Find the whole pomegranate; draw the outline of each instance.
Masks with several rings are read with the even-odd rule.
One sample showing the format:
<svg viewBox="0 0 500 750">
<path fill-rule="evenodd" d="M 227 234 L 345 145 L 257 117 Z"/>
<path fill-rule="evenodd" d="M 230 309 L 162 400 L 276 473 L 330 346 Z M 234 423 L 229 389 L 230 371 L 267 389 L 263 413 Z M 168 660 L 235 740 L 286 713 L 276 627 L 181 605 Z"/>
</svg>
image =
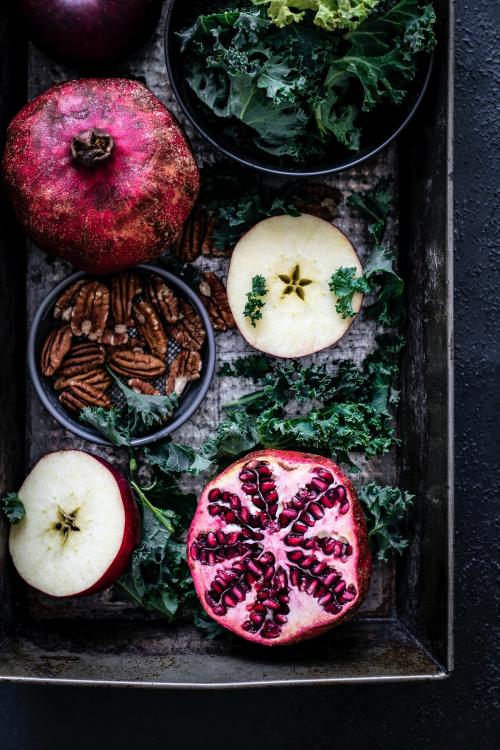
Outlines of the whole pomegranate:
<svg viewBox="0 0 500 750">
<path fill-rule="evenodd" d="M 141 83 L 125 79 L 80 79 L 58 85 L 46 91 L 27 104 L 9 124 L 3 162 L 5 182 L 19 220 L 35 243 L 42 249 L 66 259 L 87 272 L 98 274 L 112 272 L 158 257 L 176 240 L 197 196 L 199 185 L 199 173 L 190 149 L 175 119 L 160 101 Z"/>
<path fill-rule="evenodd" d="M 221 625 L 248 640 L 265 645 L 286 645 L 314 637 L 352 616 L 362 602 L 367 592 L 371 573 L 371 560 L 364 517 L 354 488 L 335 463 L 322 457 L 296 452 L 264 450 L 251 454 L 231 465 L 205 487 L 190 528 L 187 543 L 187 557 L 197 593 L 207 613 Z"/>
</svg>

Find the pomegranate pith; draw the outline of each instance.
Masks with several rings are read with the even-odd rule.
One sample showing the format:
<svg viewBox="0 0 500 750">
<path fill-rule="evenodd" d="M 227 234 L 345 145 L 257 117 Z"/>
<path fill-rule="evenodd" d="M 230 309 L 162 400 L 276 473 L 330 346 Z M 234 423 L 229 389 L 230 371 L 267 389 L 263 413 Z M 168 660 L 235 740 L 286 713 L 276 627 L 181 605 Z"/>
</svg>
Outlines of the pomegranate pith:
<svg viewBox="0 0 500 750">
<path fill-rule="evenodd" d="M 371 572 L 371 560 L 364 517 L 354 487 L 335 463 L 322 457 L 291 451 L 263 450 L 249 455 L 229 467 L 205 487 L 188 534 L 187 557 L 198 596 L 207 613 L 223 626 L 248 640 L 270 646 L 290 644 L 316 636 L 352 616 L 366 596 Z"/>
</svg>

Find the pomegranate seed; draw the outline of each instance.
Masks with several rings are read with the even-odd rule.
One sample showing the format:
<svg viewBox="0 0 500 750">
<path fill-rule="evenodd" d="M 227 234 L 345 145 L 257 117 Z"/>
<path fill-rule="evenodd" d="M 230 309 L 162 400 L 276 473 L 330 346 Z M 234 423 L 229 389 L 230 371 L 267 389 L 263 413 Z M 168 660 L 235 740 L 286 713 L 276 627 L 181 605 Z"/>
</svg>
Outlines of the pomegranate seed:
<svg viewBox="0 0 500 750">
<path fill-rule="evenodd" d="M 352 546 L 349 544 L 346 545 L 345 553 L 348 557 L 349 556 L 352 554 L 353 550 Z"/>
<path fill-rule="evenodd" d="M 278 493 L 275 490 L 265 493 L 265 498 L 268 503 L 273 503 L 277 504 L 278 497 Z"/>
<path fill-rule="evenodd" d="M 328 593 L 327 594 L 320 598 L 319 600 L 319 604 L 322 606 L 323 606 L 330 603 L 332 600 L 332 594 Z"/>
<path fill-rule="evenodd" d="M 272 472 L 270 468 L 265 464 L 262 464 L 258 466 L 258 471 L 259 475 L 264 476 L 272 476 Z"/>
<path fill-rule="evenodd" d="M 228 491 L 223 491 L 221 497 L 222 501 L 224 502 L 228 502 L 230 501 L 231 493 Z"/>
<path fill-rule="evenodd" d="M 262 603 L 258 602 L 253 606 L 254 611 L 262 613 L 265 613 L 266 609 L 265 607 Z"/>
<path fill-rule="evenodd" d="M 333 601 L 331 603 L 325 606 L 324 607 L 325 611 L 332 614 L 336 614 L 340 612 L 342 608 L 341 607 L 337 602 Z"/>
<path fill-rule="evenodd" d="M 208 506 L 208 511 L 211 516 L 216 516 L 220 514 L 222 509 L 217 505 L 212 505 Z"/>
<path fill-rule="evenodd" d="M 220 605 L 213 607 L 213 612 L 218 616 L 223 616 L 227 614 L 227 609 L 223 605 Z"/>
<path fill-rule="evenodd" d="M 226 540 L 225 540 L 228 545 L 233 545 L 239 540 L 240 536 L 240 532 L 234 531 L 236 532 L 230 532 L 230 533 L 226 535 Z"/>
<path fill-rule="evenodd" d="M 323 517 L 324 515 L 324 511 L 318 503 L 314 502 L 313 502 L 308 505 L 308 511 L 313 515 L 315 519 L 319 519 Z"/>
<path fill-rule="evenodd" d="M 251 482 L 244 482 L 242 485 L 242 490 L 248 495 L 252 495 L 257 492 L 257 486 L 255 483 Z"/>
<path fill-rule="evenodd" d="M 309 568 L 315 561 L 316 563 L 316 558 L 313 556 L 308 556 L 303 559 L 301 563 L 300 563 L 303 568 Z"/>
<path fill-rule="evenodd" d="M 247 470 L 244 470 L 239 474 L 239 478 L 241 482 L 245 482 L 254 480 L 254 476 L 253 472 Z"/>
<path fill-rule="evenodd" d="M 298 511 L 293 508 L 285 508 L 281 513 L 279 517 L 279 521 L 280 527 L 284 528 L 286 526 L 292 521 L 296 519 L 298 515 Z"/>
<path fill-rule="evenodd" d="M 291 546 L 299 546 L 301 545 L 303 540 L 303 535 L 289 533 L 284 539 L 285 543 L 286 543 Z"/>
<path fill-rule="evenodd" d="M 293 586 L 298 586 L 300 582 L 300 576 L 299 572 L 297 568 L 292 567 L 290 570 L 290 580 Z"/>
<path fill-rule="evenodd" d="M 312 471 L 319 477 L 330 484 L 332 483 L 334 478 L 330 471 L 327 470 L 322 467 L 315 467 Z"/>
<path fill-rule="evenodd" d="M 250 513 L 248 509 L 249 508 L 243 507 L 240 512 L 240 517 L 243 523 L 247 524 L 250 518 Z"/>
<path fill-rule="evenodd" d="M 251 499 L 253 504 L 258 508 L 262 510 L 265 510 L 266 506 L 265 502 L 260 496 L 256 495 L 253 495 Z"/>
<path fill-rule="evenodd" d="M 216 557 L 214 552 L 209 550 L 207 558 L 208 564 L 208 565 L 212 566 L 214 565 L 216 561 Z"/>
<path fill-rule="evenodd" d="M 274 584 L 275 582 L 275 586 L 279 589 L 285 589 L 287 585 L 287 577 L 285 572 L 281 567 L 276 574 Z"/>
<path fill-rule="evenodd" d="M 260 462 L 254 459 L 254 460 L 249 461 L 245 464 L 244 468 L 247 469 L 255 470 L 256 469 L 261 465 Z"/>
<path fill-rule="evenodd" d="M 344 591 L 344 593 L 339 597 L 339 601 L 343 603 L 345 603 L 351 601 L 355 598 L 355 594 L 352 593 L 348 591 Z"/>
<path fill-rule="evenodd" d="M 281 609 L 280 608 L 280 603 L 274 599 L 268 599 L 264 600 L 263 604 L 270 609 L 277 610 Z"/>
<path fill-rule="evenodd" d="M 216 535 L 212 532 L 208 532 L 206 539 L 206 542 L 209 547 L 215 547 L 217 544 Z"/>
<path fill-rule="evenodd" d="M 302 534 L 306 531 L 307 531 L 308 526 L 302 522 L 301 521 L 297 521 L 292 525 L 292 530 L 297 533 Z"/>
<path fill-rule="evenodd" d="M 339 505 L 343 505 L 345 501 L 347 493 L 345 487 L 342 485 L 338 485 L 332 490 L 332 494 L 334 501 L 339 503 Z"/>
<path fill-rule="evenodd" d="M 264 493 L 268 492 L 276 490 L 275 489 L 275 483 L 272 481 L 263 481 L 260 486 L 262 492 Z"/>
<path fill-rule="evenodd" d="M 317 545 L 314 539 L 312 538 L 307 538 L 309 539 L 305 539 L 302 545 L 303 549 L 315 549 Z"/>
<path fill-rule="evenodd" d="M 329 483 L 326 481 L 317 477 L 313 477 L 311 481 L 311 485 L 320 492 L 322 493 L 326 491 L 329 487 Z"/>
<path fill-rule="evenodd" d="M 260 568 L 257 563 L 253 560 L 249 559 L 247 563 L 247 567 L 249 571 L 250 571 L 259 578 L 262 574 L 262 572 Z"/>
<path fill-rule="evenodd" d="M 332 508 L 335 502 L 335 498 L 333 494 L 334 490 L 330 490 L 327 492 L 319 498 L 319 502 L 320 502 L 327 508 Z"/>
<path fill-rule="evenodd" d="M 263 576 L 264 580 L 269 581 L 273 577 L 275 572 L 274 568 L 271 564 L 270 566 L 266 567 L 264 571 Z"/>
<path fill-rule="evenodd" d="M 208 500 L 211 502 L 217 501 L 220 497 L 221 493 L 220 489 L 216 488 L 215 488 L 211 490 L 210 491 L 208 495 Z"/>
<path fill-rule="evenodd" d="M 320 585 L 319 581 L 317 579 L 311 578 L 310 581 L 307 586 L 306 590 L 308 594 L 312 595 L 316 592 Z"/>
<path fill-rule="evenodd" d="M 197 560 L 199 555 L 198 554 L 198 548 L 196 544 L 197 543 L 193 543 L 190 548 L 191 556 L 194 560 Z"/>
<path fill-rule="evenodd" d="M 234 586 L 231 590 L 231 595 L 238 601 L 243 601 L 245 597 L 244 594 L 238 586 Z"/>
<path fill-rule="evenodd" d="M 294 550 L 290 552 L 287 552 L 287 558 L 292 562 L 300 563 L 299 562 L 304 558 L 303 553 L 299 550 Z"/>
<path fill-rule="evenodd" d="M 319 599 L 327 593 L 327 589 L 323 586 L 320 586 L 313 595 L 315 599 L 316 598 Z"/>
<path fill-rule="evenodd" d="M 278 594 L 278 600 L 284 604 L 285 604 L 289 603 L 290 599 L 288 595 L 286 594 Z"/>
<path fill-rule="evenodd" d="M 260 625 L 263 622 L 264 616 L 255 612 L 252 612 L 249 616 L 250 621 L 256 625 Z"/>
<path fill-rule="evenodd" d="M 334 539 L 325 539 L 322 545 L 323 549 L 323 550 L 325 554 L 332 554 L 334 550 L 336 542 Z"/>
<path fill-rule="evenodd" d="M 224 588 L 225 588 L 223 584 L 220 580 L 215 579 L 212 581 L 211 588 L 211 592 L 210 592 L 214 597 L 214 592 L 220 596 L 224 590 Z"/>
<path fill-rule="evenodd" d="M 307 524 L 307 526 L 311 527 L 315 525 L 315 520 L 311 514 L 304 510 L 301 514 L 299 518 L 299 522 L 303 522 L 303 523 Z"/>
<path fill-rule="evenodd" d="M 239 510 L 241 507 L 241 502 L 238 496 L 236 495 L 231 495 L 230 502 L 230 507 L 234 510 Z"/>
<path fill-rule="evenodd" d="M 265 552 L 260 556 L 259 561 L 260 563 L 266 565 L 274 565 L 274 564 L 276 560 L 274 554 L 271 552 Z"/>
<path fill-rule="evenodd" d="M 232 607 L 236 606 L 237 602 L 237 600 L 231 596 L 230 592 L 226 592 L 222 598 L 224 605 L 228 607 Z"/>
<path fill-rule="evenodd" d="M 224 544 L 226 540 L 226 538 L 225 534 L 221 530 L 217 530 L 216 534 L 217 540 L 220 544 Z"/>
<path fill-rule="evenodd" d="M 339 513 L 343 515 L 347 513 L 349 509 L 349 502 L 345 502 L 339 509 Z"/>
<path fill-rule="evenodd" d="M 207 552 L 203 549 L 199 551 L 199 559 L 202 564 L 206 564 L 207 562 Z"/>
<path fill-rule="evenodd" d="M 235 522 L 237 518 L 236 514 L 232 511 L 227 511 L 224 515 L 225 522 L 229 524 Z"/>
<path fill-rule="evenodd" d="M 335 571 L 331 571 L 324 577 L 323 582 L 324 586 L 328 588 L 334 581 L 338 579 L 338 573 Z"/>
<path fill-rule="evenodd" d="M 273 520 L 276 516 L 277 511 L 278 507 L 277 504 L 270 504 L 268 510 L 269 514 Z"/>
<path fill-rule="evenodd" d="M 342 543 L 336 540 L 333 546 L 333 553 L 335 557 L 339 557 L 342 553 Z"/>
<path fill-rule="evenodd" d="M 321 561 L 311 567 L 311 572 L 315 574 L 313 575 L 318 575 L 322 573 L 327 566 L 327 562 Z"/>
<path fill-rule="evenodd" d="M 345 581 L 341 581 L 334 589 L 334 591 L 336 594 L 340 594 L 341 593 L 345 590 L 346 586 L 346 585 Z"/>
<path fill-rule="evenodd" d="M 278 613 L 278 614 L 275 615 L 275 619 L 278 623 L 283 624 L 287 623 L 288 622 L 288 618 L 283 614 Z"/>
<path fill-rule="evenodd" d="M 291 502 L 291 503 L 296 509 L 300 510 L 304 507 L 305 503 L 305 501 L 297 498 L 294 498 Z"/>
</svg>

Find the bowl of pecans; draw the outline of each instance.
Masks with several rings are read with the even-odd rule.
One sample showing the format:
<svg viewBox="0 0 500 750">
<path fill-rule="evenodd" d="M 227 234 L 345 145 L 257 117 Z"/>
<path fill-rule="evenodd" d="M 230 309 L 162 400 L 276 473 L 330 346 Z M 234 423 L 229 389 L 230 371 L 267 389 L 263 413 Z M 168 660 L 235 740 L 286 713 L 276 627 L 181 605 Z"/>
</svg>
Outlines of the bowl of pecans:
<svg viewBox="0 0 500 750">
<path fill-rule="evenodd" d="M 28 342 L 28 366 L 35 389 L 43 404 L 57 421 L 77 436 L 101 445 L 144 445 L 167 436 L 191 417 L 206 395 L 215 370 L 215 337 L 209 314 L 197 293 L 181 278 L 158 265 L 144 264 L 133 269 L 97 278 L 81 272 L 70 275 L 48 295 L 35 314 Z M 207 281 L 199 286 L 206 293 Z M 215 299 L 220 290 L 213 288 Z"/>
</svg>

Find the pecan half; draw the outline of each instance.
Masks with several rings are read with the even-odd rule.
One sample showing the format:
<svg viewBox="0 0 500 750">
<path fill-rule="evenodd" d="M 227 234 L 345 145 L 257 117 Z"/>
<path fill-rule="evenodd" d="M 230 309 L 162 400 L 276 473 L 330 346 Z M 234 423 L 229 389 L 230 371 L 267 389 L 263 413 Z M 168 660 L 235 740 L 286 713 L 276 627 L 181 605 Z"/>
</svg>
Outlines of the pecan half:
<svg viewBox="0 0 500 750">
<path fill-rule="evenodd" d="M 86 279 L 79 279 L 67 288 L 59 297 L 55 304 L 53 314 L 54 318 L 68 322 L 70 321 L 76 298 L 82 286 L 86 283 Z"/>
<path fill-rule="evenodd" d="M 194 350 L 198 350 L 202 348 L 206 337 L 206 333 L 200 318 L 191 305 L 183 301 L 180 307 L 181 313 L 181 317 L 177 324 L 170 327 L 169 332 L 172 337 L 184 348 Z"/>
<path fill-rule="evenodd" d="M 116 329 L 108 328 L 105 329 L 102 335 L 99 339 L 99 343 L 101 343 L 104 345 L 113 347 L 118 346 L 122 346 L 127 344 L 129 340 L 129 335 L 127 331 L 123 332 L 117 332 Z"/>
<path fill-rule="evenodd" d="M 153 396 L 157 396 L 161 395 L 159 390 L 150 383 L 139 378 L 130 378 L 128 382 L 129 387 L 137 393 Z"/>
<path fill-rule="evenodd" d="M 148 300 L 158 313 L 162 315 L 166 323 L 171 324 L 176 323 L 180 315 L 179 308 L 179 303 L 177 298 L 173 291 L 162 278 L 156 275 L 152 275 L 149 279 L 146 286 L 146 295 Z"/>
<path fill-rule="evenodd" d="M 200 378 L 202 367 L 202 360 L 198 351 L 182 351 L 172 361 L 166 383 L 166 393 L 170 394 L 174 393 L 179 396 L 183 393 L 188 382 L 194 381 Z"/>
<path fill-rule="evenodd" d="M 215 331 L 221 332 L 235 327 L 235 322 L 228 303 L 226 288 L 219 278 L 213 272 L 204 272 L 199 286 L 199 290 L 210 317 L 213 326 Z"/>
<path fill-rule="evenodd" d="M 71 329 L 74 335 L 79 336 L 85 336 L 92 341 L 97 341 L 102 336 L 105 329 L 109 313 L 110 305 L 110 294 L 109 290 L 105 285 L 98 281 L 91 281 L 84 284 L 78 292 L 72 312 L 71 317 Z"/>
<path fill-rule="evenodd" d="M 184 226 L 181 234 L 173 246 L 172 249 L 175 255 L 184 262 L 192 262 L 201 255 L 203 241 L 205 236 L 206 214 L 205 210 L 198 207 L 193 210 Z"/>
<path fill-rule="evenodd" d="M 112 379 L 108 372 L 102 368 L 96 368 L 96 369 L 67 377 L 58 377 L 54 382 L 54 388 L 58 391 L 68 388 L 71 382 L 84 382 L 102 391 L 106 391 L 111 385 Z"/>
<path fill-rule="evenodd" d="M 129 377 L 138 377 L 142 379 L 150 379 L 163 374 L 166 368 L 165 362 L 150 354 L 123 349 L 118 349 L 111 352 L 108 359 L 108 364 L 111 369 L 119 374 Z"/>
<path fill-rule="evenodd" d="M 145 341 L 152 354 L 161 359 L 165 359 L 168 347 L 168 339 L 160 319 L 152 305 L 145 301 L 141 301 L 133 305 L 133 313 L 137 329 L 139 333 Z"/>
<path fill-rule="evenodd" d="M 96 343 L 84 342 L 79 344 L 74 345 L 66 356 L 58 373 L 59 377 L 63 378 L 67 378 L 91 371 L 104 364 L 105 358 L 105 351 L 104 347 Z"/>
<path fill-rule="evenodd" d="M 106 408 L 111 408 L 112 404 L 111 399 L 101 390 L 87 383 L 75 381 L 71 381 L 68 389 L 62 392 L 59 397 L 60 403 L 71 411 L 80 412 L 85 406 L 94 406 Z"/>
<path fill-rule="evenodd" d="M 141 281 L 137 275 L 131 272 L 126 271 L 114 275 L 111 282 L 111 309 L 114 321 L 114 325 L 116 333 L 124 333 L 131 324 L 132 305 L 135 297 L 142 291 L 142 286 Z"/>
<path fill-rule="evenodd" d="M 297 209 L 304 213 L 308 213 L 328 221 L 330 221 L 337 216 L 337 209 L 342 197 L 342 193 L 336 188 L 323 183 L 309 183 L 304 187 L 303 194 L 303 198 L 297 202 Z"/>
<path fill-rule="evenodd" d="M 41 353 L 40 361 L 41 371 L 44 376 L 51 377 L 60 368 L 65 357 L 71 349 L 72 336 L 70 326 L 66 325 L 52 330 L 45 341 Z"/>
</svg>

